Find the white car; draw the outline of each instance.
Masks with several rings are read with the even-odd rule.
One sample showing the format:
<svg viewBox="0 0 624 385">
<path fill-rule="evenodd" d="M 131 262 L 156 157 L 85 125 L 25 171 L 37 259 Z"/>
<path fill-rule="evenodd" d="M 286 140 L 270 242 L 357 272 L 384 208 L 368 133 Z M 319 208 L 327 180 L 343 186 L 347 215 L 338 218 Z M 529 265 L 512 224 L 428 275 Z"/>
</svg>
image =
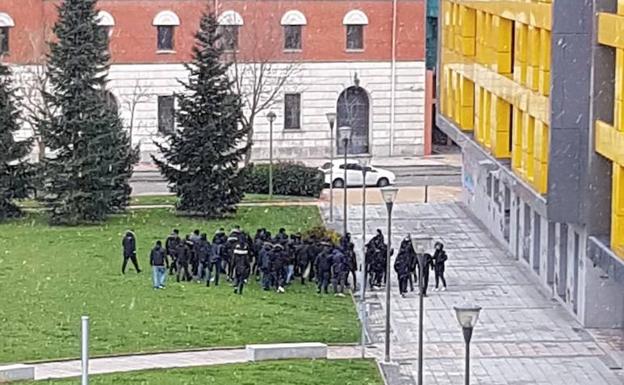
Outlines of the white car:
<svg viewBox="0 0 624 385">
<path fill-rule="evenodd" d="M 395 183 L 396 178 L 395 174 L 390 171 L 373 166 L 367 166 L 366 179 L 366 185 L 371 186 L 384 187 Z M 331 179 L 332 163 L 328 162 L 318 169 L 325 174 L 325 184 L 329 185 L 330 183 L 336 188 L 344 188 L 344 160 L 333 160 L 333 180 Z M 347 186 L 362 186 L 363 182 L 362 165 L 355 161 L 347 161 Z"/>
</svg>

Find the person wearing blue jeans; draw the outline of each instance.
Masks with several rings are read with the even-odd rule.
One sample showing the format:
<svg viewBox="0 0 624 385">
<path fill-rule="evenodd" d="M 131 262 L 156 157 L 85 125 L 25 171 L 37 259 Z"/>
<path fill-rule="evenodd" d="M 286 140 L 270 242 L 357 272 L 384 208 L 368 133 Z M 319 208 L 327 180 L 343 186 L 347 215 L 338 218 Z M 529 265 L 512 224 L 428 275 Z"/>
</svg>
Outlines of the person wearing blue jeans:
<svg viewBox="0 0 624 385">
<path fill-rule="evenodd" d="M 163 249 L 161 241 L 157 241 L 155 247 L 151 250 L 150 257 L 150 264 L 152 267 L 152 274 L 153 288 L 158 289 L 165 289 L 166 272 L 168 267 L 168 262 L 166 256 L 165 250 Z"/>
</svg>

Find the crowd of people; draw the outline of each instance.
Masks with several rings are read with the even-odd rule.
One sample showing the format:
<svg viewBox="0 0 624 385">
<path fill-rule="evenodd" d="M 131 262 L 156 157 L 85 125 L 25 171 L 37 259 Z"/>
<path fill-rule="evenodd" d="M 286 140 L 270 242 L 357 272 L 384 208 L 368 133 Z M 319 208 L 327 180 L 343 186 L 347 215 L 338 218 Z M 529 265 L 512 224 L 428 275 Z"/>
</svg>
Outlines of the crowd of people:
<svg viewBox="0 0 624 385">
<path fill-rule="evenodd" d="M 253 237 L 236 225 L 228 235 L 222 227 L 209 239 L 207 234 L 196 230 L 191 234 L 182 237 L 177 229 L 173 230 L 163 245 L 161 241 L 156 242 L 149 255 L 150 264 L 152 268 L 152 284 L 155 289 L 164 289 L 167 274 L 176 277 L 176 281 L 196 281 L 209 287 L 213 285 L 218 286 L 223 277 L 234 286 L 234 292 L 242 295 L 245 286 L 252 277 L 259 281 L 263 289 L 284 293 L 287 286 L 298 280 L 303 284 L 315 281 L 318 293 L 329 293 L 330 282 L 335 295 L 344 296 L 345 289 L 357 286 L 357 261 L 350 233 L 342 236 L 337 245 L 326 237 L 320 239 L 314 235 L 304 238 L 298 233 L 288 235 L 283 227 L 274 236 L 266 228 L 258 229 Z M 415 250 L 409 235 L 401 243 L 394 265 L 399 283 L 399 292 L 403 296 L 407 293 L 408 285 L 413 292 L 415 283 L 420 281 L 425 296 L 429 282 L 429 271 L 433 270 L 435 274 L 435 291 L 442 282 L 442 290 L 447 289 L 444 273 L 447 256 L 441 243 L 437 241 L 433 254 Z M 366 273 L 364 282 L 372 289 L 385 285 L 388 250 L 382 231 L 378 230 L 376 234 L 366 245 L 365 258 Z M 129 230 L 122 239 L 123 255 L 122 274 L 126 271 L 128 261 L 132 262 L 137 273 L 141 272 L 136 255 L 136 237 Z"/>
</svg>

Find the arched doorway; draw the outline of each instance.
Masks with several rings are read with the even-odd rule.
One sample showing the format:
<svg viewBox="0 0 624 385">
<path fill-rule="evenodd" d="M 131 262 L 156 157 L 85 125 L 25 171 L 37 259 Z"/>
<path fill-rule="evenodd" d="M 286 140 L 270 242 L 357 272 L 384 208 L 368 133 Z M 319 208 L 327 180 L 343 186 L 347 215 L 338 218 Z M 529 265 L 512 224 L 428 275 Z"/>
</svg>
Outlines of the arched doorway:
<svg viewBox="0 0 624 385">
<path fill-rule="evenodd" d="M 358 86 L 351 86 L 342 92 L 338 98 L 337 107 L 337 128 L 344 126 L 351 126 L 353 131 L 352 139 L 348 148 L 347 154 L 369 154 L 369 136 L 370 106 L 369 99 L 365 89 Z M 343 144 L 337 136 L 337 144 L 338 154 L 344 154 Z"/>
</svg>

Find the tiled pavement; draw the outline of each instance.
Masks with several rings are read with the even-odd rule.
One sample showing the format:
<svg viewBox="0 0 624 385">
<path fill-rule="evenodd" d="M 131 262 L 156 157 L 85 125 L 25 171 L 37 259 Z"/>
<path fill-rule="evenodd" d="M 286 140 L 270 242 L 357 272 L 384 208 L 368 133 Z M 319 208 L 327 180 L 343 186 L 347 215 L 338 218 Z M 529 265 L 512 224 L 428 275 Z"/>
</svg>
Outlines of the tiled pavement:
<svg viewBox="0 0 624 385">
<path fill-rule="evenodd" d="M 445 292 L 430 292 L 425 302 L 424 384 L 447 385 L 463 384 L 464 372 L 464 345 L 461 330 L 455 318 L 453 305 L 469 302 L 479 304 L 483 309 L 472 339 L 471 384 L 506 385 L 534 384 L 547 385 L 624 385 L 622 370 L 610 370 L 607 364 L 622 351 L 613 350 L 612 337 L 607 335 L 600 344 L 569 315 L 536 281 L 529 270 L 506 254 L 466 212 L 459 203 L 438 204 L 397 204 L 393 212 L 393 245 L 396 249 L 401 239 L 409 233 L 415 238 L 429 236 L 444 242 L 449 258 L 446 277 L 450 288 Z M 394 279 L 391 302 L 392 318 L 392 365 L 383 365 L 390 385 L 416 384 L 417 372 L 418 320 L 418 299 L 415 291 L 403 299 L 398 295 L 397 284 Z M 368 349 L 369 354 L 382 357 L 385 320 L 385 291 L 376 291 L 366 295 L 370 311 L 369 315 L 368 334 L 373 347 Z M 384 206 L 368 206 L 367 211 L 367 240 L 379 228 L 386 232 L 386 210 Z M 356 250 L 361 250 L 361 210 L 359 206 L 349 206 L 349 229 L 356 241 Z M 342 218 L 341 210 L 337 207 L 334 218 Z M 327 221 L 328 208 L 325 204 L 323 211 Z M 342 229 L 341 223 L 336 222 L 332 225 Z"/>
</svg>

